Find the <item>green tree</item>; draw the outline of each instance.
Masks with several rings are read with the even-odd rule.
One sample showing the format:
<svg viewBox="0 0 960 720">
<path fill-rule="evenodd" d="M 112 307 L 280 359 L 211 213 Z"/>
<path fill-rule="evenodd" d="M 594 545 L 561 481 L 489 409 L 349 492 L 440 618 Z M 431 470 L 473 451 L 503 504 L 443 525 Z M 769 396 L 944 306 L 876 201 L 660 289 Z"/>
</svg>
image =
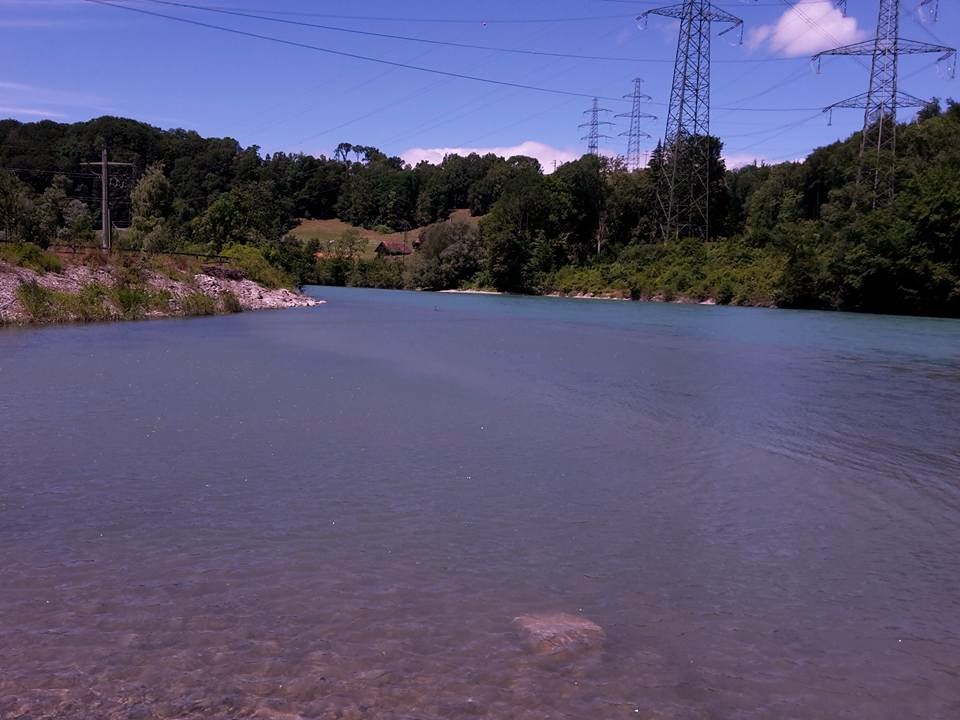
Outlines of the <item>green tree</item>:
<svg viewBox="0 0 960 720">
<path fill-rule="evenodd" d="M 33 232 L 34 204 L 32 189 L 9 172 L 0 170 L 0 226 L 4 230 L 5 239 L 9 240 L 26 241 L 32 239 Z"/>
<path fill-rule="evenodd" d="M 428 228 L 422 233 L 420 248 L 413 257 L 406 275 L 406 284 L 415 288 L 439 290 L 458 287 L 461 283 L 472 278 L 481 268 L 483 250 L 479 233 L 475 225 L 463 221 L 442 222 Z"/>
<path fill-rule="evenodd" d="M 367 248 L 368 242 L 356 228 L 348 228 L 340 233 L 333 241 L 331 247 L 334 257 L 339 260 L 348 262 L 352 264 L 358 260 Z"/>
<path fill-rule="evenodd" d="M 551 177 L 524 174 L 515 178 L 506 188 L 489 213 L 481 222 L 480 227 L 485 249 L 486 266 L 484 270 L 490 283 L 499 290 L 514 292 L 538 292 L 540 275 L 554 271 L 569 261 L 568 225 L 566 221 L 570 216 L 570 199 L 561 182 Z"/>
<path fill-rule="evenodd" d="M 147 168 L 132 190 L 131 199 L 133 215 L 129 237 L 130 243 L 135 247 L 141 247 L 148 252 L 159 252 L 172 250 L 175 244 L 175 239 L 170 222 L 173 211 L 174 195 L 172 185 L 165 175 L 161 163 L 154 163 Z"/>
<path fill-rule="evenodd" d="M 40 247 L 45 248 L 58 237 L 61 229 L 65 228 L 66 224 L 65 213 L 69 204 L 68 192 L 70 188 L 70 181 L 65 175 L 56 175 L 50 185 L 43 192 L 38 199 L 35 206 L 35 241 Z"/>
</svg>

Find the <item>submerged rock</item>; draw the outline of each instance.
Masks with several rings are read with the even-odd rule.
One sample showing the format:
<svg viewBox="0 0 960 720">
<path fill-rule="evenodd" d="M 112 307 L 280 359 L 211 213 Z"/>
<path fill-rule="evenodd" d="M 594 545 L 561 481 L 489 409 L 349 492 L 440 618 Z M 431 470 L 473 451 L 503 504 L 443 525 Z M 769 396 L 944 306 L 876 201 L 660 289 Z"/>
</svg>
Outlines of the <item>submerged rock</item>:
<svg viewBox="0 0 960 720">
<path fill-rule="evenodd" d="M 606 639 L 606 635 L 602 627 L 583 617 L 562 613 L 526 615 L 516 617 L 514 621 L 530 650 L 541 656 L 569 656 L 600 649 Z"/>
</svg>

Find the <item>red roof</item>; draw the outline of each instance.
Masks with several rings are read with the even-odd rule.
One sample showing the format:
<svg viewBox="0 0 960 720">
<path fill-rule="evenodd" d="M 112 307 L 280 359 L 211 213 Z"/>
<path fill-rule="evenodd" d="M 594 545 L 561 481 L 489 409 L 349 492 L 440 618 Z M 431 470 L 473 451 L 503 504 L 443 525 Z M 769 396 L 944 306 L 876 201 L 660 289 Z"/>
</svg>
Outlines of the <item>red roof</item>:
<svg viewBox="0 0 960 720">
<path fill-rule="evenodd" d="M 383 239 L 378 245 L 375 250 L 375 252 L 393 255 L 407 255 L 412 253 L 414 251 L 406 244 L 402 240 Z"/>
</svg>

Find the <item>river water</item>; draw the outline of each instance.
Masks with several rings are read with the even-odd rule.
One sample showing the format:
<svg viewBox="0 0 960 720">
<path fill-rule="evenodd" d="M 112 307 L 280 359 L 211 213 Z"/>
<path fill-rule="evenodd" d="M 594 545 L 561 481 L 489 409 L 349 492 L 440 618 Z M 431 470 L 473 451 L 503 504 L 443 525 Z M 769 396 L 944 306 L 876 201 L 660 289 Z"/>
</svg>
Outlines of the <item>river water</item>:
<svg viewBox="0 0 960 720">
<path fill-rule="evenodd" d="M 958 321 L 711 307 L 311 288 L 330 303 L 316 308 L 197 319 L 1 331 L 0 350 L 0 718 L 584 718 L 844 718 L 954 720 L 960 716 L 960 325 Z M 606 629 L 604 649 L 559 661 L 538 658 L 519 639 L 512 618 L 545 611 L 583 615 Z"/>
</svg>

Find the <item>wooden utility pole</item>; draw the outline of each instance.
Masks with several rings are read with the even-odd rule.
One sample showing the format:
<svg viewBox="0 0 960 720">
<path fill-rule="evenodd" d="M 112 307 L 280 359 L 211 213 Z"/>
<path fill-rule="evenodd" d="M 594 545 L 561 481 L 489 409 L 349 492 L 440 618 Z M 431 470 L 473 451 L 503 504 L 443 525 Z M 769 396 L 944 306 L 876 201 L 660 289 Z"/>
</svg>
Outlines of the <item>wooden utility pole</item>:
<svg viewBox="0 0 960 720">
<path fill-rule="evenodd" d="M 133 163 L 108 162 L 108 151 L 105 146 L 102 150 L 101 159 L 100 163 L 81 163 L 81 165 L 88 166 L 100 166 L 101 188 L 101 206 L 102 222 L 101 249 L 105 251 L 110 251 L 112 246 L 111 239 L 111 223 L 109 201 L 109 166 L 116 166 L 133 167 Z"/>
<path fill-rule="evenodd" d="M 109 186 L 109 166 L 107 149 L 103 147 L 102 151 L 101 166 L 102 196 L 101 201 L 102 223 L 101 249 L 107 251 L 111 250 L 111 228 L 109 202 L 108 190 Z"/>
</svg>

